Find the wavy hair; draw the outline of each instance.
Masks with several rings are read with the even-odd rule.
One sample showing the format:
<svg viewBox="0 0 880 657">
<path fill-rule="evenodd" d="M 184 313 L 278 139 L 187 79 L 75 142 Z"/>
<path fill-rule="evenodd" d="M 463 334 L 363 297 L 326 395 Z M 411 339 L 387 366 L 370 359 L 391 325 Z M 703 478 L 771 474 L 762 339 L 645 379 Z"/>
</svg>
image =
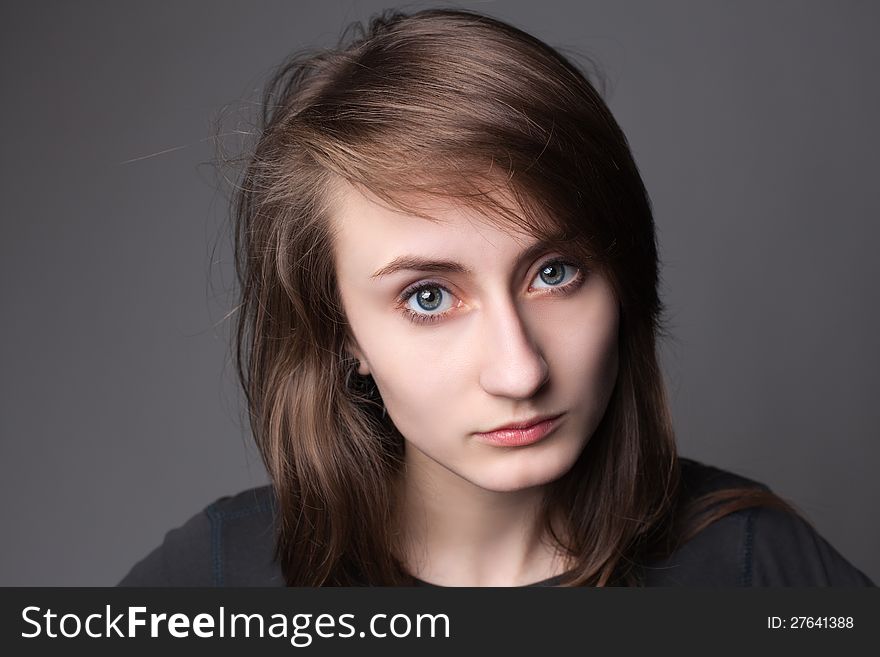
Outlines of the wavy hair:
<svg viewBox="0 0 880 657">
<path fill-rule="evenodd" d="M 278 69 L 264 91 L 261 122 L 234 200 L 236 269 L 241 293 L 235 344 L 238 374 L 246 396 L 251 428 L 276 493 L 278 527 L 276 550 L 288 586 L 403 585 L 414 583 L 403 567 L 397 504 L 404 440 L 385 413 L 371 378 L 358 375 L 346 347 L 351 336 L 335 280 L 331 218 L 340 180 L 369 192 L 390 207 L 429 219 L 418 200 L 439 197 L 476 210 L 498 225 L 531 232 L 604 272 L 611 284 L 620 309 L 618 378 L 601 422 L 570 471 L 547 486 L 541 516 L 545 531 L 574 565 L 563 585 L 639 585 L 639 566 L 650 555 L 666 555 L 716 519 L 742 508 L 763 504 L 792 509 L 768 490 L 724 490 L 684 505 L 672 424 L 656 349 L 657 339 L 666 334 L 658 288 L 658 254 L 650 202 L 624 134 L 587 76 L 556 49 L 502 21 L 467 10 L 437 9 L 415 12 L 387 11 L 346 30 L 337 48 L 297 53 Z"/>
</svg>

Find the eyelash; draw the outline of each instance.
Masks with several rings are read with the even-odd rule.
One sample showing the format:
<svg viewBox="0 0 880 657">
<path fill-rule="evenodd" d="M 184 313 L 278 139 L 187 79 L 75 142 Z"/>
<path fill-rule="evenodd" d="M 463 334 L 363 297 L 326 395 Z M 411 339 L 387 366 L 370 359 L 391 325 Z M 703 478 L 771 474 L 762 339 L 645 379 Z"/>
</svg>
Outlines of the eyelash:
<svg viewBox="0 0 880 657">
<path fill-rule="evenodd" d="M 560 264 L 567 267 L 573 267 L 576 271 L 576 275 L 570 282 L 562 286 L 556 287 L 543 288 L 545 294 L 550 295 L 568 294 L 575 291 L 584 281 L 588 272 L 584 266 L 559 258 L 545 261 L 539 268 L 538 273 L 548 266 Z M 438 314 L 424 314 L 413 311 L 403 305 L 400 309 L 409 320 L 416 324 L 428 324 L 440 321 L 453 311 L 449 310 Z M 399 304 L 404 304 L 416 293 L 427 288 L 437 288 L 448 294 L 453 294 L 448 288 L 436 282 L 430 281 L 421 281 L 405 289 L 398 299 Z"/>
</svg>

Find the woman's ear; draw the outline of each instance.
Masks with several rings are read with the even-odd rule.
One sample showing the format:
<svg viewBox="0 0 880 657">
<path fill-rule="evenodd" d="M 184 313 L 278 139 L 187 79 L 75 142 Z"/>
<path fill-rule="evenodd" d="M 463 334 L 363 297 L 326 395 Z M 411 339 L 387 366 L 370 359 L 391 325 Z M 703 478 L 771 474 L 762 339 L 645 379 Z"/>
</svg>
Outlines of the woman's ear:
<svg viewBox="0 0 880 657">
<path fill-rule="evenodd" d="M 358 362 L 357 371 L 361 376 L 366 376 L 370 374 L 370 368 L 360 348 L 355 344 L 349 342 L 348 350 Z"/>
</svg>

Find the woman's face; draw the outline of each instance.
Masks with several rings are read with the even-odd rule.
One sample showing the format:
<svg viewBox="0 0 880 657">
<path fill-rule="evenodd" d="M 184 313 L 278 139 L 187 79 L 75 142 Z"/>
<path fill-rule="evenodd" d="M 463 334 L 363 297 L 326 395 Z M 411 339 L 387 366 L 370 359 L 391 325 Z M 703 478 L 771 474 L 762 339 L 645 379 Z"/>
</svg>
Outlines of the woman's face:
<svg viewBox="0 0 880 657">
<path fill-rule="evenodd" d="M 406 440 L 406 459 L 447 477 L 450 473 L 485 490 L 512 491 L 545 484 L 563 475 L 574 463 L 605 411 L 617 374 L 618 307 L 606 278 L 568 263 L 563 254 L 535 246 L 536 240 L 528 235 L 505 232 L 463 209 L 436 203 L 430 210 L 437 223 L 391 211 L 345 184 L 334 219 L 336 272 L 342 300 L 354 339 L 349 351 L 360 360 L 359 373 L 372 375 L 392 421 Z M 538 441 L 519 446 L 499 445 L 477 434 L 539 416 L 558 416 L 549 433 Z"/>
</svg>

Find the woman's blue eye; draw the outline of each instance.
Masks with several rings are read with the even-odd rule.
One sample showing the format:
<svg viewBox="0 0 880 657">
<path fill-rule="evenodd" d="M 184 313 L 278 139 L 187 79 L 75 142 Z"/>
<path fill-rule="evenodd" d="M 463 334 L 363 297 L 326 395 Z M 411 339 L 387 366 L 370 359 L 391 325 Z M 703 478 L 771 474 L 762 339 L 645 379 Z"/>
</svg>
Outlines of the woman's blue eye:
<svg viewBox="0 0 880 657">
<path fill-rule="evenodd" d="M 560 262 L 547 262 L 539 271 L 536 280 L 544 283 L 549 287 L 558 287 L 570 281 L 577 273 L 577 267 Z M 543 289 L 540 285 L 537 289 Z"/>
<path fill-rule="evenodd" d="M 407 299 L 407 306 L 416 313 L 434 313 L 439 310 L 438 314 L 444 312 L 452 306 L 452 302 L 451 295 L 444 289 L 438 285 L 425 285 L 413 291 L 413 292 Z"/>
</svg>

